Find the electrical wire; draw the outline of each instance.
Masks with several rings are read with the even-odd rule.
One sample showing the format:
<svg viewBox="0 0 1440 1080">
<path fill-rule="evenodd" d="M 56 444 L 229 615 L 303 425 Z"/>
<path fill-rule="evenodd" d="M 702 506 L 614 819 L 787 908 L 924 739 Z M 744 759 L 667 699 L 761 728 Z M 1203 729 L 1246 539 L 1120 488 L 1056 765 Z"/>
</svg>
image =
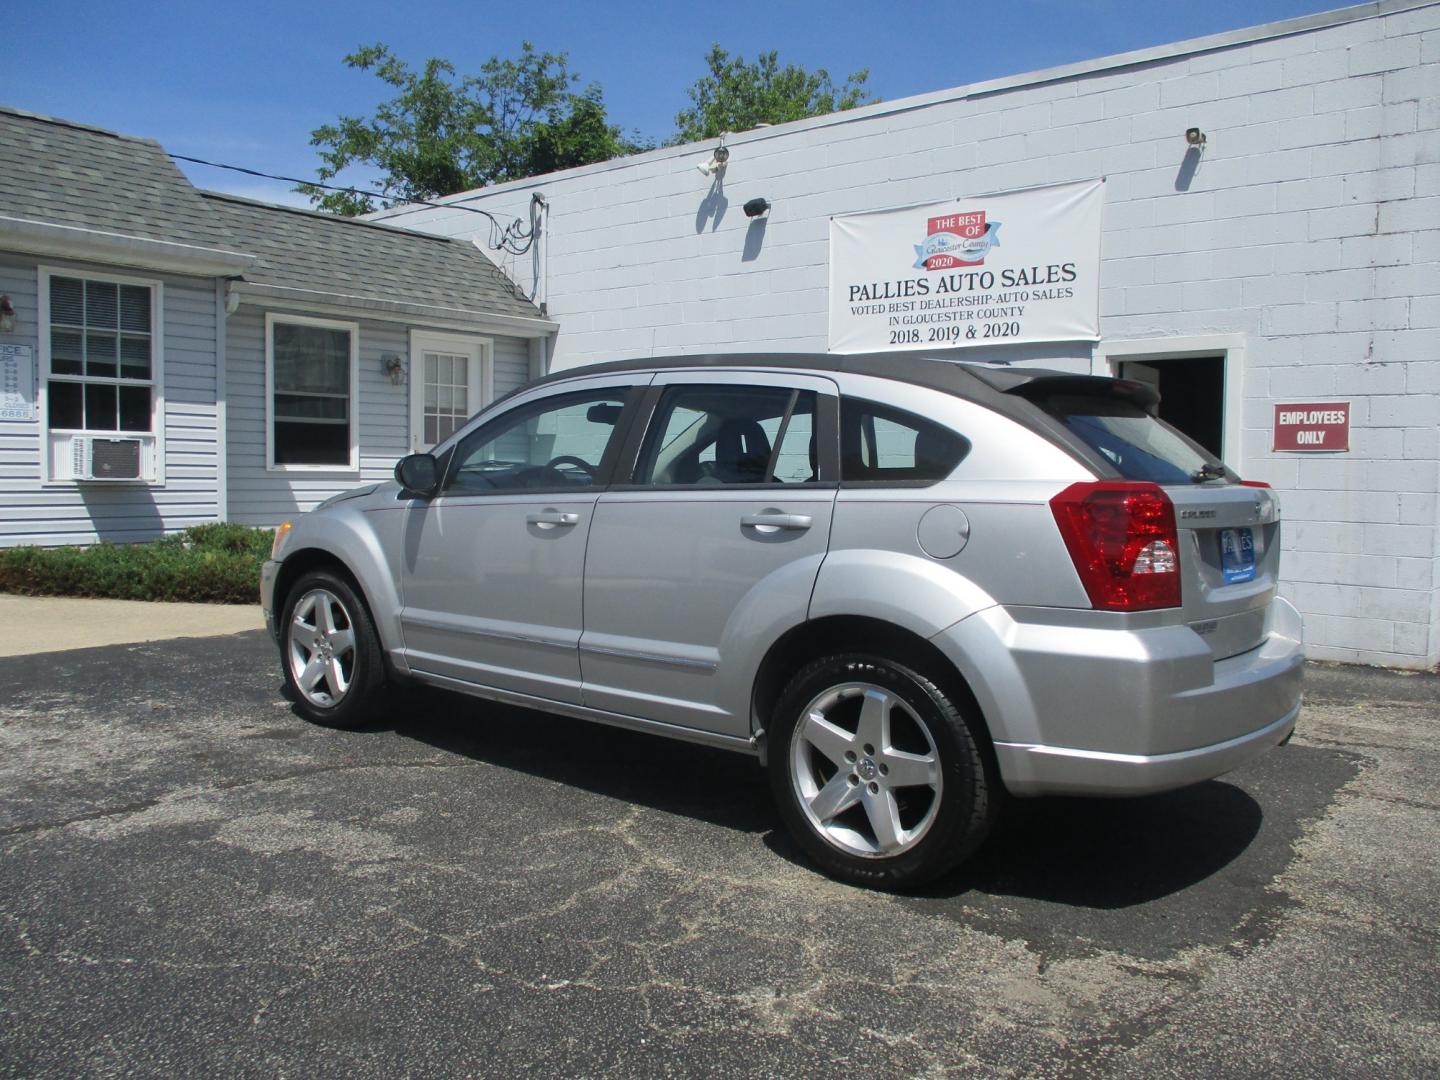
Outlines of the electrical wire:
<svg viewBox="0 0 1440 1080">
<path fill-rule="evenodd" d="M 502 226 L 500 219 L 490 212 L 456 202 L 440 203 L 418 198 L 408 198 L 407 203 L 442 209 L 456 209 L 480 215 L 488 219 L 491 228 L 490 243 L 492 250 L 502 250 L 515 255 L 525 255 L 532 247 L 535 237 L 535 223 L 532 216 L 530 227 L 526 228 L 522 219 L 517 218 L 508 225 Z M 247 175 L 360 196 L 383 198 L 380 193 L 347 186 L 340 186 L 269 173 L 249 168 L 206 160 L 167 151 L 172 159 L 241 173 Z"/>
</svg>

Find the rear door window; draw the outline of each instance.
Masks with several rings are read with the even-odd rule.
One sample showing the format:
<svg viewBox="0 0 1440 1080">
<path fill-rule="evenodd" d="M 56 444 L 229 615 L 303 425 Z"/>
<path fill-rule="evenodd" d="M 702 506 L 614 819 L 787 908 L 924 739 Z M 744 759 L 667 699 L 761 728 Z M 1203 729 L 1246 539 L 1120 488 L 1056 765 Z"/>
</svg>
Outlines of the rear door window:
<svg viewBox="0 0 1440 1080">
<path fill-rule="evenodd" d="M 841 401 L 841 479 L 844 484 L 883 483 L 923 485 L 935 482 L 949 475 L 970 450 L 970 444 L 963 436 L 939 424 L 908 412 L 865 400 L 846 397 Z"/>
<path fill-rule="evenodd" d="M 816 393 L 780 387 L 748 387 L 724 385 L 679 385 L 666 390 L 658 405 L 640 454 L 634 478 L 636 484 L 659 486 L 705 486 L 747 484 L 804 484 L 817 482 L 814 444 Z"/>
</svg>

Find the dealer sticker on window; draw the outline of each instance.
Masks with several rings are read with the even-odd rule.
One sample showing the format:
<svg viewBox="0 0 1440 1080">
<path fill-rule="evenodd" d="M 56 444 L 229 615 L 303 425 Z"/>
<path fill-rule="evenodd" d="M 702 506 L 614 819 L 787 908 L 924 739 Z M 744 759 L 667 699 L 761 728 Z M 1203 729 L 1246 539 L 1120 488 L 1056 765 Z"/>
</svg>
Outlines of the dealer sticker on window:
<svg viewBox="0 0 1440 1080">
<path fill-rule="evenodd" d="M 1222 570 L 1226 584 L 1245 582 L 1254 579 L 1256 572 L 1254 541 L 1252 529 L 1248 528 L 1221 529 L 1220 538 Z"/>
</svg>

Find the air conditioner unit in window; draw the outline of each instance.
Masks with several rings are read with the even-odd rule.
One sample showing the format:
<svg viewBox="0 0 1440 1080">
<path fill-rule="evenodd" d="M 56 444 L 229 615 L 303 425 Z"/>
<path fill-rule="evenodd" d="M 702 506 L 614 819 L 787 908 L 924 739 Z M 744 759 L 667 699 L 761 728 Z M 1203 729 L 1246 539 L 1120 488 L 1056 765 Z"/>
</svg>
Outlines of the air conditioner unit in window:
<svg viewBox="0 0 1440 1080">
<path fill-rule="evenodd" d="M 110 438 L 94 436 L 74 437 L 72 444 L 72 477 L 77 480 L 98 481 L 134 481 L 142 478 L 142 440 L 133 438 Z"/>
</svg>

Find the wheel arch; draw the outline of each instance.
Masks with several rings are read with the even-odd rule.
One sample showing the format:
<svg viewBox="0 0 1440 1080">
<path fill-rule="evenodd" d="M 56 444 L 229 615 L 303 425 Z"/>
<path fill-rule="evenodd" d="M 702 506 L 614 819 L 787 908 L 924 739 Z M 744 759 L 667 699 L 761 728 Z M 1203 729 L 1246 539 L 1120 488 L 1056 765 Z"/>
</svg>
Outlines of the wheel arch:
<svg viewBox="0 0 1440 1080">
<path fill-rule="evenodd" d="M 305 547 L 286 554 L 277 574 L 274 590 L 277 627 L 284 616 L 285 608 L 295 583 L 307 573 L 317 570 L 326 570 L 336 573 L 354 590 L 381 639 L 382 650 L 393 665 L 393 654 L 387 638 L 390 629 L 378 616 L 374 601 L 362 580 L 343 557 L 328 549 L 317 547 Z"/>
<path fill-rule="evenodd" d="M 932 679 L 961 708 L 976 719 L 975 735 L 989 764 L 998 771 L 988 719 L 966 677 L 938 647 L 915 632 L 879 618 L 856 615 L 828 615 L 799 624 L 778 638 L 766 653 L 757 670 L 751 697 L 751 730 L 758 735 L 762 759 L 767 755 L 763 732 L 791 677 L 808 663 L 825 655 L 859 652 L 877 654 L 914 668 Z"/>
</svg>

